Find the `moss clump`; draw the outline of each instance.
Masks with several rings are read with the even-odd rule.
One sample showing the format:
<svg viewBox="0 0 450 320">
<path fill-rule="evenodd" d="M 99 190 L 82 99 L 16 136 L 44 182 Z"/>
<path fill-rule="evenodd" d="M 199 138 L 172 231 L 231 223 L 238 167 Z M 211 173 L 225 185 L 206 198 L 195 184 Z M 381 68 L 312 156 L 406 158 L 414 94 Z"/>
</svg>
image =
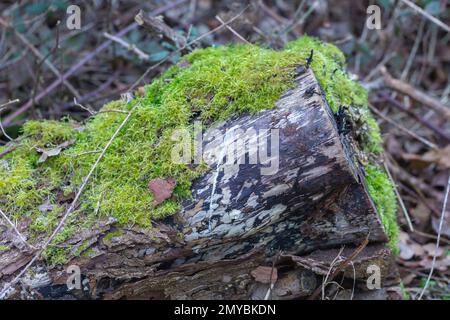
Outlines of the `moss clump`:
<svg viewBox="0 0 450 320">
<path fill-rule="evenodd" d="M 389 246 L 395 254 L 398 254 L 398 249 L 397 245 L 398 239 L 399 229 L 396 218 L 397 205 L 395 193 L 391 182 L 385 172 L 380 170 L 380 168 L 373 165 L 369 165 L 365 168 L 367 173 L 366 180 L 369 191 L 376 206 L 381 220 L 385 229 L 386 234 L 389 236 Z"/>
<path fill-rule="evenodd" d="M 0 245 L 0 253 L 1 251 L 5 251 L 9 250 L 10 247 L 5 245 Z"/>
<path fill-rule="evenodd" d="M 116 231 L 114 232 L 110 232 L 102 239 L 105 241 L 111 241 L 113 238 L 121 236 L 123 233 L 120 231 Z"/>
<path fill-rule="evenodd" d="M 343 104 L 359 110 L 359 123 L 367 128 L 361 132 L 361 144 L 366 151 L 377 153 L 382 151 L 379 130 L 367 107 L 367 92 L 346 74 L 344 56 L 336 47 L 309 37 L 303 37 L 286 45 L 285 50 L 277 51 L 250 45 L 228 46 L 195 50 L 145 88 L 145 94 L 140 95 L 130 102 L 114 101 L 104 106 L 102 112 L 89 119 L 81 130 L 73 121 L 30 121 L 23 127 L 24 137 L 15 151 L 4 157 L 4 163 L 0 167 L 0 205 L 17 220 L 28 216 L 33 219 L 32 229 L 36 236 L 51 233 L 58 221 L 58 215 L 66 208 L 60 204 L 71 199 L 96 160 L 100 152 L 127 114 L 114 111 L 128 111 L 136 105 L 133 115 L 115 139 L 100 163 L 79 202 L 79 208 L 73 213 L 53 245 L 63 242 L 79 229 L 89 227 L 96 219 L 107 216 L 113 216 L 119 225 L 132 224 L 150 226 L 152 219 L 161 219 L 179 211 L 181 200 L 189 196 L 192 181 L 204 172 L 205 166 L 194 166 L 186 164 L 176 164 L 171 161 L 171 151 L 175 142 L 170 138 L 175 129 L 184 128 L 192 129 L 192 119 L 197 118 L 208 124 L 244 113 L 251 113 L 274 107 L 281 94 L 294 85 L 294 70 L 300 65 L 304 65 L 312 49 L 315 55 L 311 66 L 323 89 L 332 110 L 336 111 Z M 152 207 L 153 195 L 148 189 L 148 183 L 151 179 L 174 177 L 177 182 L 172 197 L 156 207 Z M 62 143 L 73 139 L 76 143 L 42 163 L 37 162 L 40 157 L 39 148 L 54 148 Z M 63 263 L 71 249 L 52 246 L 46 251 L 46 256 L 52 263 Z M 377 195 L 378 189 L 372 187 L 373 197 L 381 208 L 386 207 L 381 203 L 388 198 Z M 54 206 L 51 210 L 38 210 L 43 203 Z"/>
</svg>

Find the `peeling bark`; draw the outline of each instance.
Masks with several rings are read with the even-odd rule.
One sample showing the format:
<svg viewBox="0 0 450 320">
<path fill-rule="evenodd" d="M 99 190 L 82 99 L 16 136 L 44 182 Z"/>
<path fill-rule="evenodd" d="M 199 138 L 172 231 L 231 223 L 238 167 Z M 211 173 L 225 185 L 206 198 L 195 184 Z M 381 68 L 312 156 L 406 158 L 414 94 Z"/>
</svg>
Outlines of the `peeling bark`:
<svg viewBox="0 0 450 320">
<path fill-rule="evenodd" d="M 370 244 L 353 262 L 352 266 L 343 271 L 344 282 L 352 288 L 354 275 L 358 295 L 368 294 L 365 285 L 368 264 L 380 266 L 383 289 L 377 291 L 380 296 L 388 297 L 388 287 L 398 285 L 398 275 L 389 250 L 384 244 L 387 240 L 373 203 L 368 193 L 359 164 L 353 161 L 352 150 L 344 136 L 339 135 L 333 115 L 311 70 L 298 75 L 296 87 L 285 93 L 279 100 L 275 108 L 252 115 L 246 115 L 227 121 L 207 130 L 204 142 L 205 154 L 212 164 L 209 172 L 195 181 L 192 187 L 192 198 L 183 202 L 181 211 L 173 217 L 155 223 L 152 229 L 118 226 L 113 219 L 99 220 L 94 228 L 80 232 L 66 243 L 75 252 L 84 244 L 90 255 L 73 258 L 65 267 L 49 266 L 40 260 L 32 269 L 32 276 L 28 275 L 8 298 L 81 298 L 104 299 L 134 298 L 157 299 L 263 299 L 267 296 L 273 299 L 290 299 L 307 297 L 322 283 L 323 277 L 333 268 L 332 263 L 342 246 L 347 247 L 341 254 L 348 257 L 354 247 L 369 235 Z M 213 134 L 224 133 L 232 129 L 241 132 L 226 143 L 236 143 L 249 129 L 258 132 L 260 141 L 269 141 L 269 129 L 279 129 L 279 167 L 277 173 L 266 175 L 270 158 L 264 163 L 234 165 L 222 164 L 222 157 L 214 158 L 217 154 L 226 155 L 224 143 L 211 148 Z M 15 240 L 7 228 L 2 228 L 0 236 L 10 248 L 0 253 L 0 288 L 9 282 L 32 257 L 32 252 Z M 83 275 L 83 289 L 67 291 L 67 265 L 78 265 Z M 276 269 L 277 281 L 269 292 L 270 284 L 258 282 L 252 274 L 262 266 Z M 253 158 L 258 150 L 250 150 L 246 157 Z M 237 149 L 237 156 L 245 155 L 245 149 Z M 120 230 L 115 237 L 109 238 L 107 234 Z M 258 147 L 270 148 L 272 141 Z M 23 225 L 21 231 L 27 233 Z"/>
</svg>

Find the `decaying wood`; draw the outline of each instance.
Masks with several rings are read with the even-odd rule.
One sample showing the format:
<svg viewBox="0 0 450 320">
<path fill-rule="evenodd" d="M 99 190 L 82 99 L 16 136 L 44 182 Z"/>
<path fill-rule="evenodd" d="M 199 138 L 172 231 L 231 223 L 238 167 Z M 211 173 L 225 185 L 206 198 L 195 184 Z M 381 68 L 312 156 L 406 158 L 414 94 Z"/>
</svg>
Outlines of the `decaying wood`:
<svg viewBox="0 0 450 320">
<path fill-rule="evenodd" d="M 98 221 L 95 227 L 78 233 L 64 244 L 76 252 L 79 247 L 88 243 L 89 257 L 82 255 L 69 261 L 64 268 L 46 265 L 42 260 L 32 267 L 32 275 L 27 275 L 9 298 L 73 298 L 115 299 L 124 298 L 204 299 L 264 299 L 268 292 L 272 299 L 306 298 L 314 292 L 328 272 L 333 272 L 332 260 L 340 253 L 344 260 L 351 256 L 357 246 L 367 237 L 370 243 L 342 269 L 341 273 L 352 288 L 356 281 L 355 298 L 369 294 L 365 285 L 368 265 L 375 264 L 380 267 L 383 287 L 377 294 L 386 298 L 390 286 L 398 284 L 398 275 L 389 250 L 384 246 L 387 240 L 373 203 L 368 193 L 358 164 L 352 160 L 352 151 L 344 136 L 339 135 L 332 113 L 311 70 L 306 70 L 297 76 L 297 85 L 282 96 L 274 108 L 221 123 L 206 131 L 204 144 L 209 143 L 213 133 L 224 133 L 231 129 L 253 129 L 268 140 L 269 129 L 279 129 L 279 169 L 275 174 L 265 175 L 261 169 L 267 168 L 268 163 L 229 165 L 215 159 L 210 171 L 195 181 L 192 187 L 192 197 L 184 202 L 179 213 L 146 229 L 137 226 L 119 227 L 112 218 Z M 9 282 L 32 257 L 33 252 L 15 239 L 8 229 L 0 227 L 0 237 L 10 249 L 2 252 L 0 259 L 0 288 Z M 82 289 L 67 291 L 68 265 L 78 265 L 84 278 Z M 276 268 L 277 279 L 269 292 L 270 281 L 263 281 L 267 274 L 262 267 Z M 206 157 L 213 159 L 225 146 L 221 144 L 215 148 L 205 149 Z M 26 225 L 19 226 L 20 233 L 26 233 Z M 116 237 L 105 236 L 119 230 Z"/>
</svg>

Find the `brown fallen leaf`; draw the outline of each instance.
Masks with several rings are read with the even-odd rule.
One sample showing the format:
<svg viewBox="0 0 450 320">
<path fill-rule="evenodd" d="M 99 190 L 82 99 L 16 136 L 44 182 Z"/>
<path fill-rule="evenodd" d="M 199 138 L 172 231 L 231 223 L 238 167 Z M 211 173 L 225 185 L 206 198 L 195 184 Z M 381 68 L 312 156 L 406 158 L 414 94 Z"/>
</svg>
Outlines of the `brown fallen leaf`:
<svg viewBox="0 0 450 320">
<path fill-rule="evenodd" d="M 60 154 L 62 150 L 74 144 L 75 140 L 72 139 L 64 142 L 60 144 L 54 148 L 50 149 L 45 149 L 39 148 L 35 149 L 40 153 L 41 153 L 41 157 L 39 158 L 38 163 L 42 163 L 44 162 L 50 157 L 56 156 Z"/>
<path fill-rule="evenodd" d="M 254 277 L 256 282 L 259 282 L 265 284 L 269 284 L 270 282 L 274 283 L 277 281 L 278 277 L 277 269 L 275 268 L 263 266 L 260 266 L 255 269 L 251 271 L 251 275 Z"/>
<path fill-rule="evenodd" d="M 141 97 L 145 96 L 145 87 L 143 86 L 141 86 L 137 88 L 135 92 L 135 96 Z"/>
<path fill-rule="evenodd" d="M 411 168 L 416 169 L 423 169 L 432 163 L 436 162 L 434 161 L 430 161 L 430 159 L 425 158 L 424 155 L 407 153 L 402 153 L 401 156 L 404 160 L 408 161 Z"/>
<path fill-rule="evenodd" d="M 148 185 L 149 189 L 153 194 L 154 195 L 154 199 L 152 205 L 155 206 L 159 205 L 161 203 L 172 196 L 173 190 L 175 188 L 176 184 L 176 180 L 173 178 L 162 179 L 160 178 L 156 178 L 152 180 L 151 180 Z"/>
<path fill-rule="evenodd" d="M 429 151 L 422 156 L 423 161 L 437 163 L 440 168 L 446 169 L 450 168 L 450 144 L 444 148 L 436 150 L 433 150 Z"/>
<path fill-rule="evenodd" d="M 436 248 L 436 245 L 433 243 L 429 243 L 427 244 L 422 246 L 423 248 L 429 256 L 433 256 L 435 255 L 438 257 L 440 257 L 445 253 L 443 248 L 442 247 Z"/>
</svg>

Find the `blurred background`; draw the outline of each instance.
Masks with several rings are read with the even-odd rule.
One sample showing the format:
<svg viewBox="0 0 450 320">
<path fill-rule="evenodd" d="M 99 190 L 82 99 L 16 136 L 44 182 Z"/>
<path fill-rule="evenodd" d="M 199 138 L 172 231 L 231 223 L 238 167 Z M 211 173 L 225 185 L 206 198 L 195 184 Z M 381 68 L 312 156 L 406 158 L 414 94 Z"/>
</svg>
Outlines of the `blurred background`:
<svg viewBox="0 0 450 320">
<path fill-rule="evenodd" d="M 225 1 L 202 0 L 144 1 L 88 1 L 42 0 L 38 1 L 0 1 L 0 146 L 19 136 L 22 124 L 29 119 L 60 119 L 67 116 L 82 121 L 106 102 L 118 98 L 142 76 L 141 85 L 147 83 L 180 58 L 179 41 L 189 41 L 202 37 L 187 49 L 231 43 L 251 43 L 273 48 L 281 48 L 287 42 L 305 34 L 316 36 L 339 47 L 346 54 L 349 72 L 369 90 L 370 106 L 382 130 L 385 146 L 385 165 L 396 184 L 399 198 L 398 220 L 402 229 L 397 259 L 406 293 L 415 298 L 425 284 L 430 268 L 434 269 L 424 299 L 450 299 L 450 208 L 445 211 L 441 225 L 442 209 L 449 177 L 450 153 L 450 0 L 384 0 L 380 1 L 320 0 L 281 0 Z M 142 9 L 144 16 L 163 16 L 162 32 L 153 32 L 136 24 L 135 16 Z M 378 5 L 380 28 L 367 28 L 366 21 L 375 12 L 367 11 L 370 5 Z M 73 20 L 76 11 L 67 11 L 72 4 L 80 9 L 80 21 Z M 436 239 L 440 236 L 440 246 L 436 249 Z"/>
</svg>

